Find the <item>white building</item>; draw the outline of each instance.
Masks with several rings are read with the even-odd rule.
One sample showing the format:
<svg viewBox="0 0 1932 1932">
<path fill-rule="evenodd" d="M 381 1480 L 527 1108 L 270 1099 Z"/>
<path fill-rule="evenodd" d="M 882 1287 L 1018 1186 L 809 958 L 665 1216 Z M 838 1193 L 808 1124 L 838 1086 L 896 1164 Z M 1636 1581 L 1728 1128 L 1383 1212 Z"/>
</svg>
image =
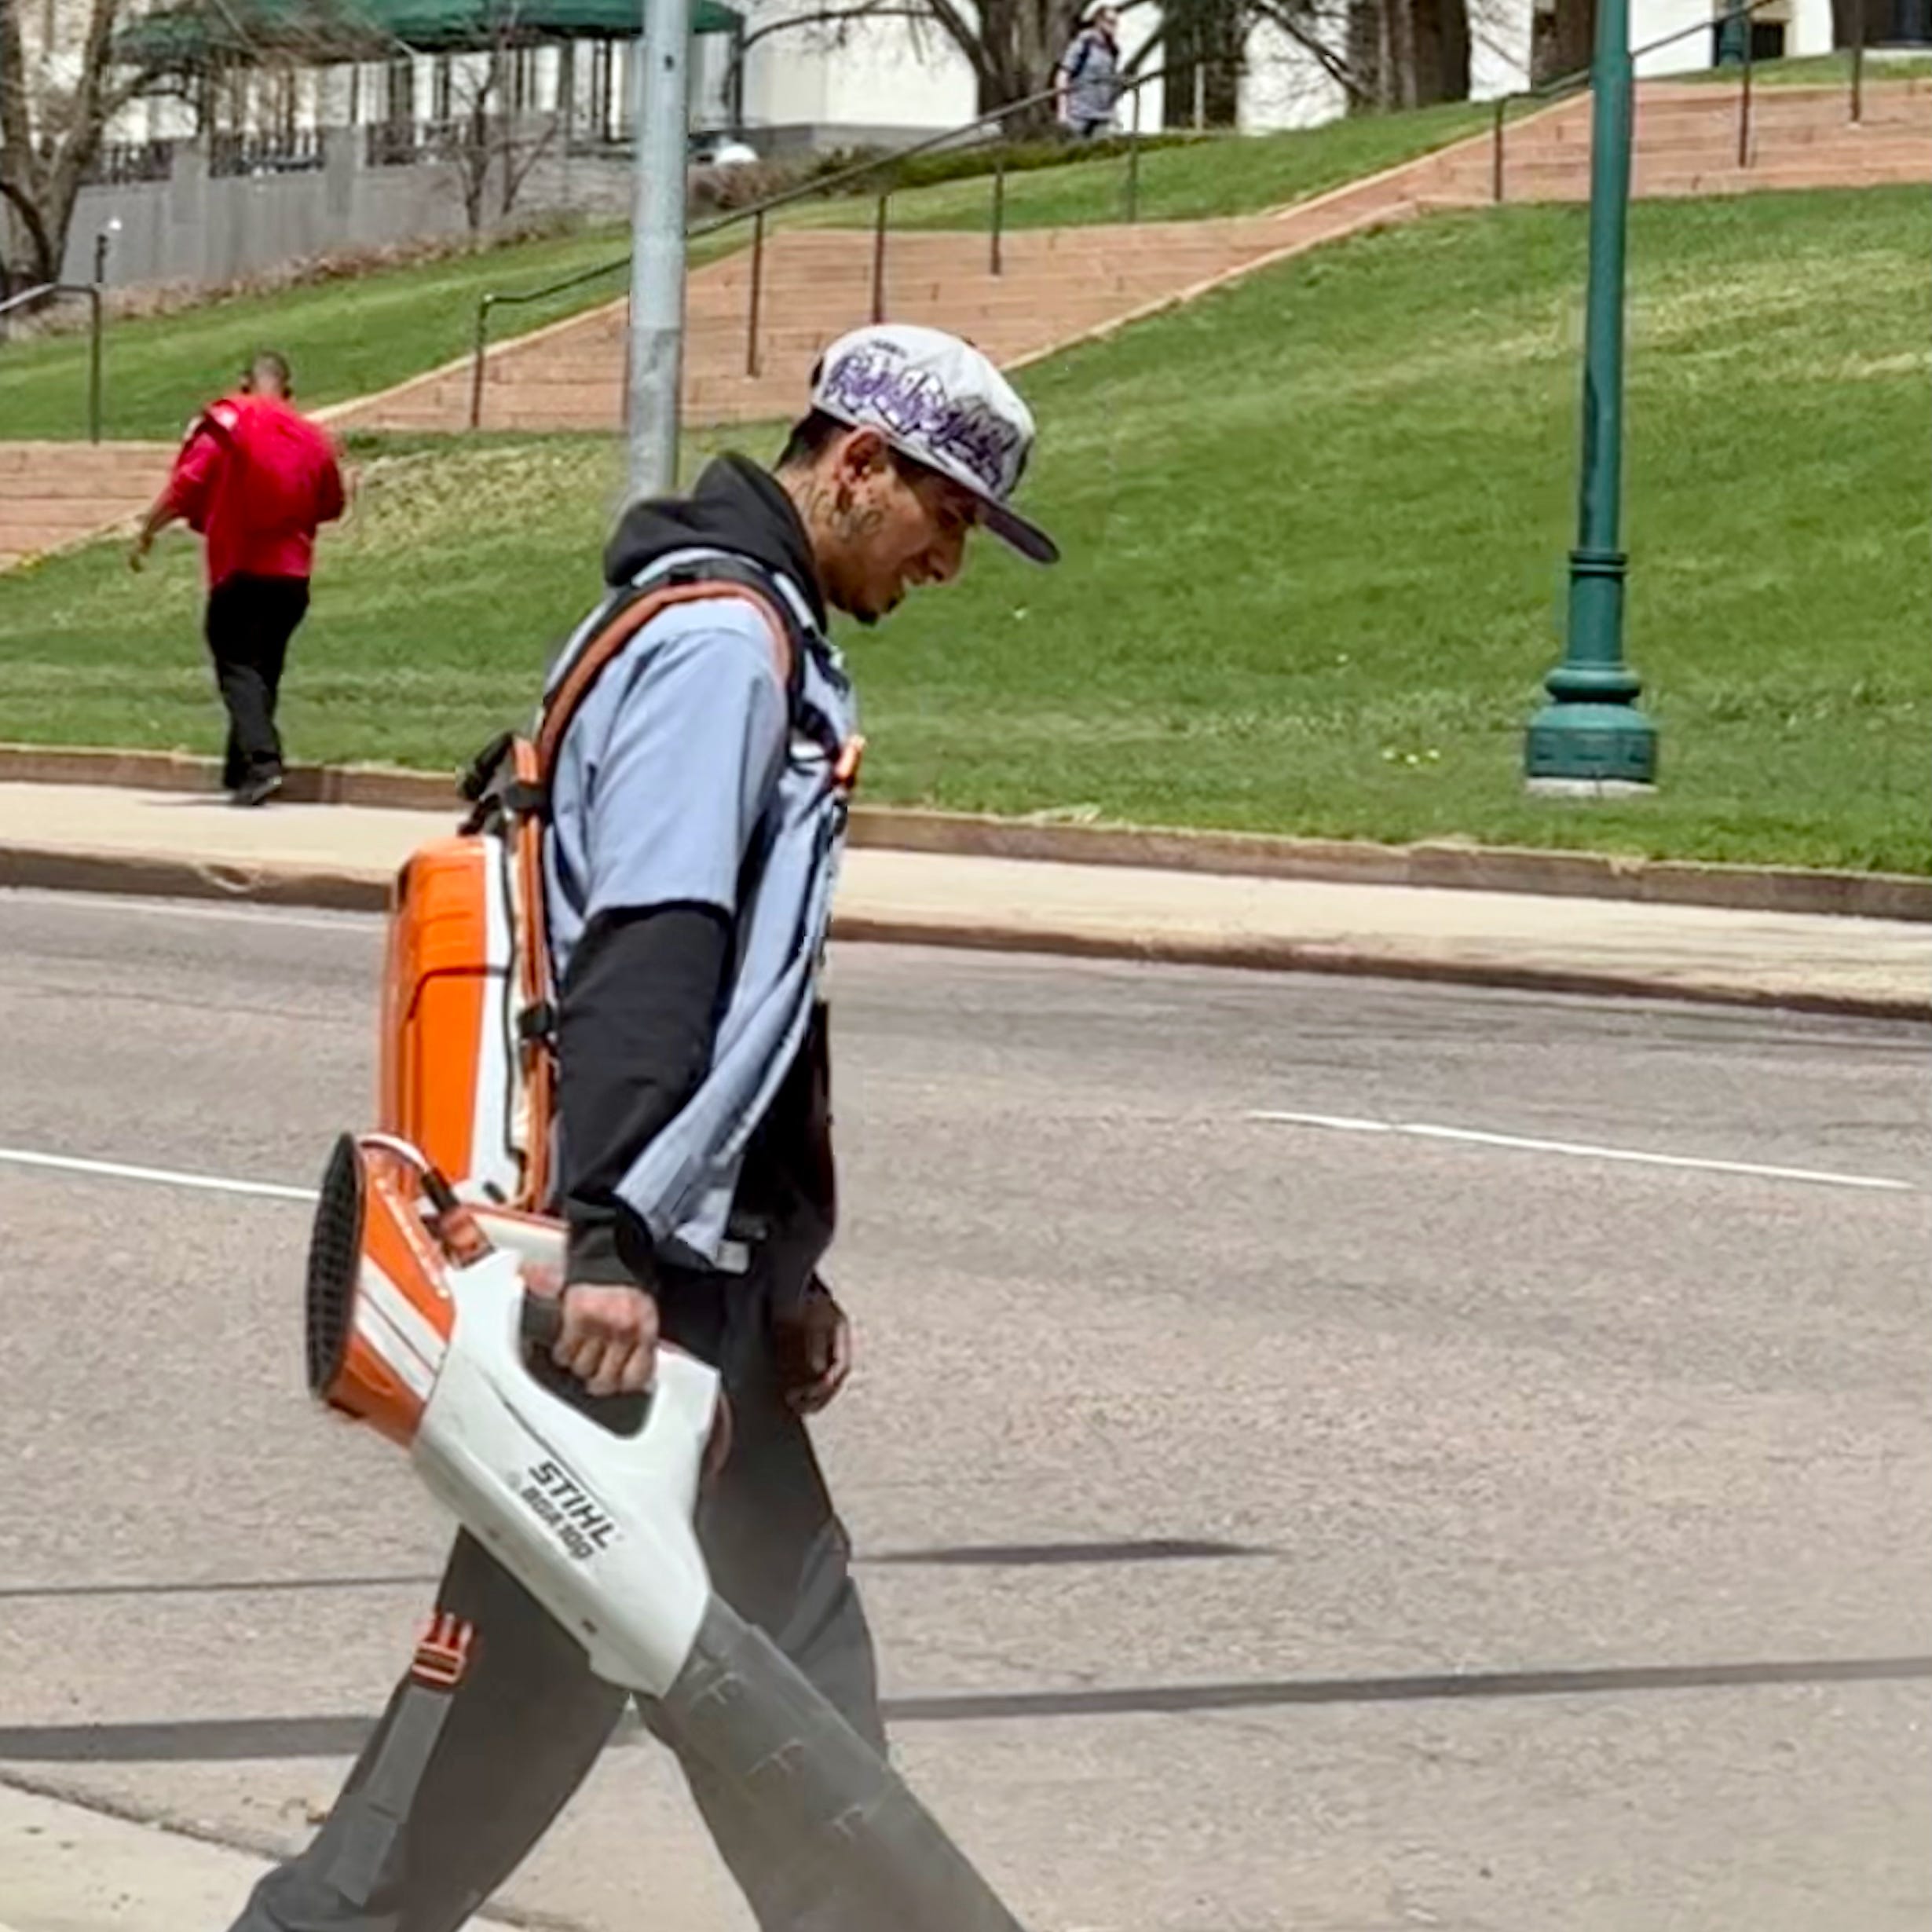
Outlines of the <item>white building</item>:
<svg viewBox="0 0 1932 1932">
<path fill-rule="evenodd" d="M 788 31 L 777 24 L 819 10 L 818 0 L 749 0 L 742 104 L 744 124 L 756 144 L 771 137 L 786 145 L 809 136 L 822 146 L 911 137 L 957 126 L 973 118 L 977 98 L 969 64 L 935 27 L 884 18 L 851 23 L 837 36 L 807 26 Z M 1319 125 L 1344 114 L 1345 93 L 1312 54 L 1277 27 L 1264 24 L 1250 35 L 1239 87 L 1239 127 L 1246 133 Z M 1531 85 L 1538 16 L 1551 14 L 1554 0 L 1474 0 L 1471 11 L 1471 97 L 1482 100 L 1522 90 Z M 1630 43 L 1634 51 L 1688 28 L 1677 40 L 1640 57 L 1637 72 L 1645 79 L 1707 68 L 1714 64 L 1717 25 L 1725 9 L 1718 0 L 1630 0 Z M 1757 57 L 1795 57 L 1830 53 L 1834 46 L 1831 0 L 1769 0 L 1755 13 Z M 1130 53 L 1154 31 L 1158 16 L 1151 9 L 1127 16 Z M 1143 126 L 1163 125 L 1158 82 L 1143 105 Z M 1187 89 L 1180 85 L 1173 104 L 1176 124 L 1188 119 Z M 1339 23 L 1323 28 L 1339 53 Z"/>
<path fill-rule="evenodd" d="M 740 35 L 708 34 L 694 43 L 693 119 L 702 128 L 738 127 L 761 151 L 899 145 L 971 122 L 978 112 L 978 90 L 969 62 L 935 23 L 886 14 L 829 27 L 810 23 L 826 0 L 739 0 Z M 300 129 L 346 123 L 433 122 L 462 112 L 479 69 L 476 57 L 426 57 L 247 78 L 249 119 Z M 1246 133 L 1317 125 L 1345 112 L 1345 92 L 1311 53 L 1277 27 L 1263 24 L 1250 35 L 1238 86 L 1237 126 Z M 591 138 L 628 135 L 633 49 L 625 42 L 535 48 L 518 88 L 524 110 L 547 114 L 570 98 L 575 121 Z M 1471 97 L 1482 100 L 1530 86 L 1539 17 L 1550 16 L 1555 0 L 1471 0 Z M 1641 49 L 1682 29 L 1695 30 L 1639 58 L 1640 77 L 1695 71 L 1711 65 L 1722 0 L 1631 0 L 1631 46 Z M 1832 0 L 1767 0 L 1755 13 L 1755 46 L 1760 58 L 1823 54 L 1833 48 Z M 22 9 L 30 68 L 58 81 L 66 48 L 86 17 L 79 0 L 32 0 Z M 155 140 L 191 133 L 194 115 L 183 101 L 165 98 L 135 103 L 113 130 L 119 140 Z M 1129 57 L 1158 29 L 1158 11 L 1147 5 L 1127 13 Z M 1162 83 L 1155 81 L 1143 93 L 1140 125 L 1153 130 L 1167 123 Z M 1869 0 L 1873 11 L 1917 19 L 1923 0 Z M 1190 88 L 1175 83 L 1173 121 L 1191 121 Z M 269 115 L 257 99 L 286 90 Z M 1315 30 L 1339 37 L 1339 24 Z"/>
</svg>

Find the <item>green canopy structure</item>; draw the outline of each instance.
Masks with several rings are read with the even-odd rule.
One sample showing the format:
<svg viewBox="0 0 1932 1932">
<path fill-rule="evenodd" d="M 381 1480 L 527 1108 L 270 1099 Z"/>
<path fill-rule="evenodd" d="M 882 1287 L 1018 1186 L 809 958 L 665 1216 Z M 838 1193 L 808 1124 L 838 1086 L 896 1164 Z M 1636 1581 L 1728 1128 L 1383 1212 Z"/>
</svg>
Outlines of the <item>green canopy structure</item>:
<svg viewBox="0 0 1932 1932">
<path fill-rule="evenodd" d="M 126 62 L 192 70 L 215 64 L 245 64 L 265 55 L 315 64 L 383 57 L 402 49 L 423 53 L 463 53 L 510 45 L 533 46 L 576 40 L 606 41 L 634 38 L 642 30 L 642 0 L 189 0 L 134 19 L 116 35 L 115 53 Z M 698 35 L 736 34 L 741 26 L 741 13 L 715 0 L 693 0 L 693 27 Z"/>
</svg>

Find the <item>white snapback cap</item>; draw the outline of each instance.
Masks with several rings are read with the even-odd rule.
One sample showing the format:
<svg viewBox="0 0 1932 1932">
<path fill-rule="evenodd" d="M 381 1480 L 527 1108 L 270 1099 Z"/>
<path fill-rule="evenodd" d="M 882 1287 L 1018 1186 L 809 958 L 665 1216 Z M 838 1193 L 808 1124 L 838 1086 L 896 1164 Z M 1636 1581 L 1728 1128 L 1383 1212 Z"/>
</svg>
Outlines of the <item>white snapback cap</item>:
<svg viewBox="0 0 1932 1932">
<path fill-rule="evenodd" d="M 1023 475 L 1034 444 L 1036 427 L 1030 411 L 987 357 L 968 343 L 944 331 L 915 325 L 880 324 L 852 331 L 827 349 L 813 372 L 811 407 L 850 426 L 874 429 L 902 455 L 960 484 L 980 499 L 983 525 L 1023 554 L 1044 565 L 1059 561 L 1059 547 L 1045 532 L 1012 509 L 1009 500 Z"/>
</svg>

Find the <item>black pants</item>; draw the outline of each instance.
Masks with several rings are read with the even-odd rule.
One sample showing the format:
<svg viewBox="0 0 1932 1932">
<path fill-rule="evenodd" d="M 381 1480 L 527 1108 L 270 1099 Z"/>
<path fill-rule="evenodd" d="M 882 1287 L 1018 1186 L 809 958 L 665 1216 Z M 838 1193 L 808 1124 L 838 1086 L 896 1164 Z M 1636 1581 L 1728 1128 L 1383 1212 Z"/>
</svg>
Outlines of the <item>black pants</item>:
<svg viewBox="0 0 1932 1932">
<path fill-rule="evenodd" d="M 306 612 L 310 590 L 306 579 L 237 574 L 225 579 L 209 595 L 204 631 L 213 657 L 218 685 L 230 719 L 221 782 L 229 790 L 282 768 L 282 746 L 273 721 L 287 644 Z"/>
<path fill-rule="evenodd" d="M 354 1768 L 331 1816 L 308 1850 L 261 1881 L 233 1932 L 454 1932 L 508 1878 L 587 1774 L 620 1714 L 625 1695 L 591 1674 L 582 1649 L 467 1533 L 458 1537 L 437 1605 L 476 1627 L 469 1669 L 453 1692 L 405 1678 Z M 735 1425 L 730 1458 L 701 1501 L 697 1527 L 715 1590 L 746 1619 L 761 1626 L 865 1737 L 884 1750 L 870 1636 L 847 1566 L 848 1550 L 804 1427 L 782 1403 L 768 1338 L 769 1286 L 756 1273 L 742 1281 L 674 1283 L 660 1300 L 664 1334 L 723 1367 Z M 764 1932 L 837 1932 L 850 1919 L 836 1875 L 771 1836 L 737 1798 L 687 1762 L 685 1774 L 705 1822 Z M 640 1885 L 647 1883 L 652 1852 L 635 1847 Z"/>
</svg>

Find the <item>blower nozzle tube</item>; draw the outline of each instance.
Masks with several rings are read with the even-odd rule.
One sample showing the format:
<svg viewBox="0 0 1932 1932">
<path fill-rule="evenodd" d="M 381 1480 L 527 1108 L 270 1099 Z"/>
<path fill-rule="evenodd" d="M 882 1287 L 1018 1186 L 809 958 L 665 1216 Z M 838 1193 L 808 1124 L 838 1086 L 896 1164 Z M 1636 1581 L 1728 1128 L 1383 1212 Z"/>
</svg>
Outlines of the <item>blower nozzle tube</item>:
<svg viewBox="0 0 1932 1932">
<path fill-rule="evenodd" d="M 653 1711 L 653 1725 L 665 1739 L 743 1787 L 749 1800 L 803 1849 L 834 1861 L 847 1887 L 840 1894 L 853 1932 L 1020 1932 L 1023 1928 L 898 1776 L 765 1636 L 713 1596 L 683 1670 Z"/>
</svg>

